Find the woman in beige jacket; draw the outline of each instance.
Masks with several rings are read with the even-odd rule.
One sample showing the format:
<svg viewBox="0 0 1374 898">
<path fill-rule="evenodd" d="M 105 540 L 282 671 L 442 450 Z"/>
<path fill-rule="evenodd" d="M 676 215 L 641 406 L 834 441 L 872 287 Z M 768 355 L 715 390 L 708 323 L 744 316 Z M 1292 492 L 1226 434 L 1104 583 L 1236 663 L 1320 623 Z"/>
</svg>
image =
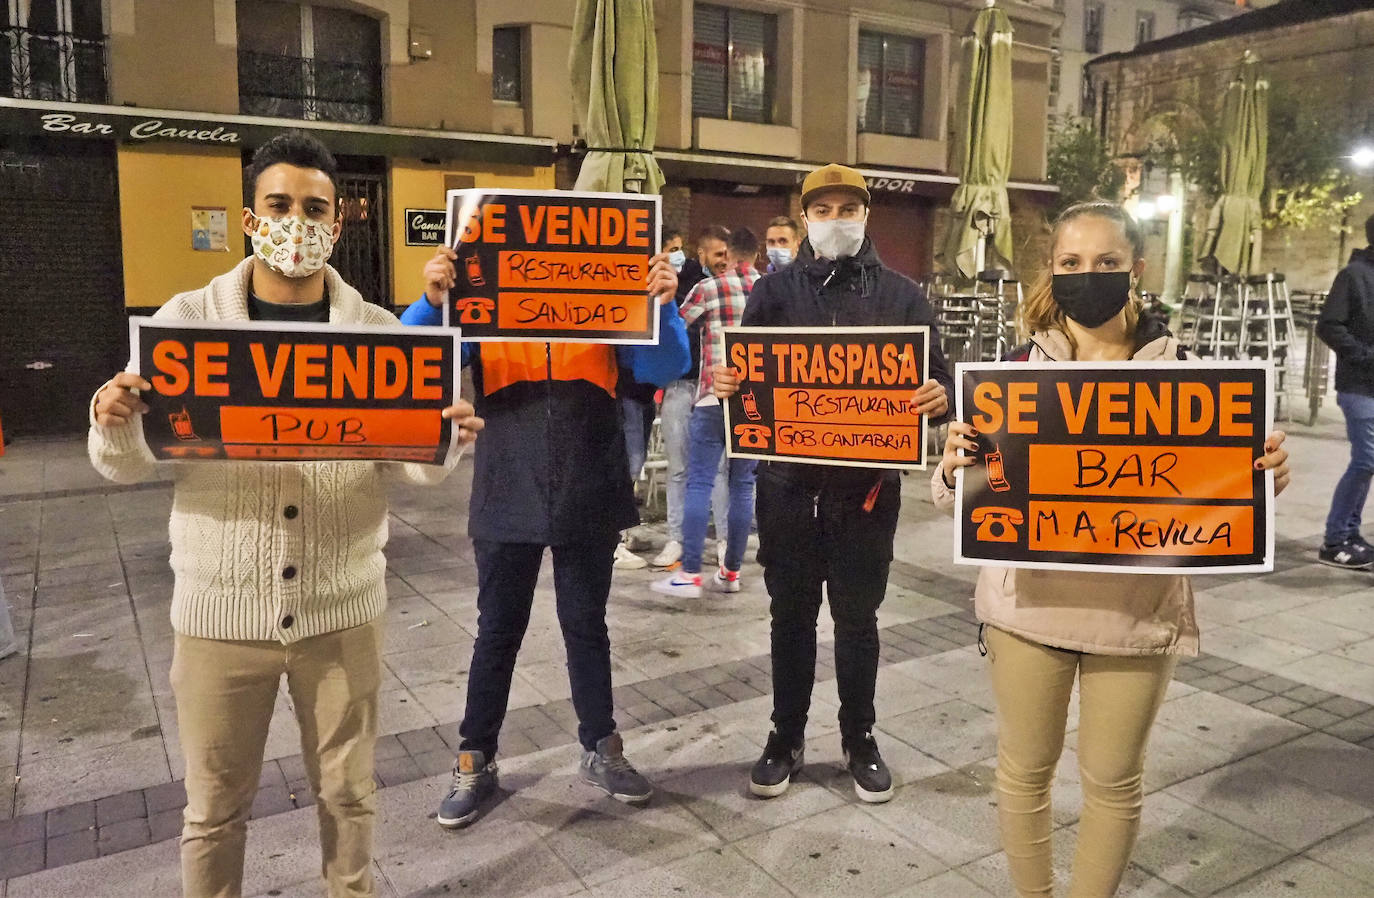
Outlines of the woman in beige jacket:
<svg viewBox="0 0 1374 898">
<path fill-rule="evenodd" d="M 1080 681 L 1079 757 L 1084 798 L 1069 898 L 1108 898 L 1115 893 L 1135 842 L 1141 812 L 1144 752 L 1150 730 L 1179 656 L 1198 654 L 1198 634 L 1189 579 L 1182 575 L 1076 572 L 988 567 L 981 569 L 975 592 L 975 610 L 985 629 L 990 675 L 997 703 L 999 823 L 1011 875 L 1019 896 L 1052 895 L 1050 786 L 1063 748 L 1068 703 L 1076 675 Z M 1135 221 L 1116 204 L 1095 201 L 1070 207 L 1057 220 L 1051 242 L 1051 268 L 1022 304 L 1019 319 L 1031 342 L 1012 357 L 1032 361 L 1163 361 L 1181 358 L 1178 341 L 1163 328 L 1142 322 L 1134 287 L 1144 267 L 1143 235 Z M 953 422 L 931 485 L 936 506 L 953 511 L 955 476 L 960 467 L 977 463 L 975 434 L 969 423 Z M 1256 468 L 1274 471 L 1276 494 L 1286 486 L 1289 476 L 1282 432 L 1270 434 Z"/>
</svg>

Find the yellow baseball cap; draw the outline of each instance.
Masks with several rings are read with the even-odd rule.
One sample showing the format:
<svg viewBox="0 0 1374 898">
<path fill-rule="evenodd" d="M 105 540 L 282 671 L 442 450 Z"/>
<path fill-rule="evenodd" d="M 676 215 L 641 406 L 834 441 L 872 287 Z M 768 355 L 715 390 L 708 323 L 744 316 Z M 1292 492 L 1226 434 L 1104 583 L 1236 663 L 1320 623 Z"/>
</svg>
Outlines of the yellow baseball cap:
<svg viewBox="0 0 1374 898">
<path fill-rule="evenodd" d="M 804 179 L 802 187 L 801 205 L 804 210 L 815 195 L 827 190 L 838 189 L 848 190 L 858 194 L 867 206 L 870 202 L 870 196 L 864 176 L 854 169 L 842 165 L 831 163 L 815 170 Z"/>
</svg>

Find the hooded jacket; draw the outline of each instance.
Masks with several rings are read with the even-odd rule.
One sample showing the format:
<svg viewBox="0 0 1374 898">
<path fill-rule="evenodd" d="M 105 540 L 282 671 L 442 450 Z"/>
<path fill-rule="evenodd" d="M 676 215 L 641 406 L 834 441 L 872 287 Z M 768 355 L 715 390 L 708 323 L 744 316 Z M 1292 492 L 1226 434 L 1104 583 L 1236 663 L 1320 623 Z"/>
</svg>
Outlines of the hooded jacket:
<svg viewBox="0 0 1374 898">
<path fill-rule="evenodd" d="M 980 569 L 974 595 L 975 613 L 983 623 L 1050 647 L 1107 655 L 1198 654 L 1199 635 L 1190 580 L 1185 575 L 1050 570 L 988 566 Z M 1044 362 L 1072 360 L 1074 353 L 1066 335 L 1056 330 L 1033 334 L 1030 343 L 1009 355 L 1010 360 Z M 1185 359 L 1178 340 L 1160 325 L 1146 326 L 1137 331 L 1137 349 L 1132 359 L 1146 362 Z M 936 465 L 931 482 L 932 498 L 936 507 L 953 515 L 956 492 L 945 484 L 940 466 Z"/>
<path fill-rule="evenodd" d="M 817 257 L 808 239 L 803 241 L 793 264 L 781 271 L 765 275 L 755 283 L 741 322 L 742 326 L 782 328 L 831 327 L 929 326 L 929 376 L 945 388 L 951 412 L 954 406 L 953 381 L 941 349 L 933 309 L 921 289 L 912 280 L 884 266 L 867 236 L 856 255 L 837 262 Z M 770 461 L 760 464 L 760 473 L 782 479 L 808 491 L 869 492 L 879 481 L 897 481 L 896 470 L 840 466 L 828 466 Z M 928 420 L 932 427 L 948 419 L 947 415 Z"/>
<path fill-rule="evenodd" d="M 1336 353 L 1337 361 L 1335 384 L 1337 392 L 1349 392 L 1374 396 L 1374 247 L 1353 250 L 1348 265 L 1337 274 L 1317 324 L 1317 334 Z"/>
</svg>

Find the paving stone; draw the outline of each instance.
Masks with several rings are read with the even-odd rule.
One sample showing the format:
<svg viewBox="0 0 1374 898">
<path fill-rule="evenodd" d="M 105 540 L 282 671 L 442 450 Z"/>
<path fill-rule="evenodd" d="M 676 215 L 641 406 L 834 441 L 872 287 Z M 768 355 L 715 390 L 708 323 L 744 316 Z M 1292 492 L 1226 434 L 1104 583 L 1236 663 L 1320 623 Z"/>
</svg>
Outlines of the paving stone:
<svg viewBox="0 0 1374 898">
<path fill-rule="evenodd" d="M 1260 700 L 1272 696 L 1265 691 L 1246 684 L 1242 684 L 1217 693 L 1222 696 L 1244 704 L 1255 704 Z"/>
<path fill-rule="evenodd" d="M 559 746 L 565 745 L 575 740 L 575 736 L 559 728 L 549 726 L 530 730 L 519 731 L 524 733 L 527 738 L 537 746 L 537 750 L 542 750 Z"/>
<path fill-rule="evenodd" d="M 731 678 L 728 672 L 721 667 L 717 666 L 698 669 L 692 672 L 705 686 L 714 686 Z"/>
<path fill-rule="evenodd" d="M 544 704 L 540 708 L 546 716 L 565 729 L 575 730 L 578 724 L 578 719 L 575 707 L 570 699 L 565 699 Z"/>
<path fill-rule="evenodd" d="M 764 691 L 750 683 L 735 680 L 723 682 L 715 687 L 734 701 L 745 701 L 763 695 Z"/>
<path fill-rule="evenodd" d="M 1314 686 L 1306 685 L 1301 685 L 1282 694 L 1293 700 L 1298 701 L 1306 705 L 1316 704 L 1333 698 L 1334 694 Z"/>
<path fill-rule="evenodd" d="M 459 723 L 449 723 L 447 724 L 442 724 L 434 728 L 436 732 L 444 742 L 452 755 L 456 753 L 461 742 L 461 737 L 459 733 Z"/>
<path fill-rule="evenodd" d="M 1191 666 L 1213 673 L 1220 672 L 1236 666 L 1235 662 L 1230 661 L 1226 659 L 1214 656 L 1200 656 L 1192 661 Z"/>
<path fill-rule="evenodd" d="M 147 809 L 150 818 L 157 813 L 170 810 L 180 811 L 187 803 L 184 781 L 178 780 L 145 789 L 144 792 Z"/>
<path fill-rule="evenodd" d="M 402 757 L 395 757 L 377 761 L 375 765 L 375 773 L 385 787 L 390 787 L 420 779 L 423 775 L 418 765 L 408 754 Z"/>
<path fill-rule="evenodd" d="M 397 734 L 398 739 L 412 757 L 422 754 L 441 750 L 447 752 L 447 747 L 443 740 L 433 729 L 429 727 Z"/>
<path fill-rule="evenodd" d="M 1279 695 L 1271 695 L 1266 698 L 1252 703 L 1251 707 L 1279 716 L 1284 716 L 1305 707 L 1300 703 Z"/>
<path fill-rule="evenodd" d="M 147 820 L 143 818 L 136 819 L 125 819 L 115 823 L 100 826 L 97 835 L 97 849 L 102 856 L 147 845 L 151 836 Z"/>
<path fill-rule="evenodd" d="M 1360 701 L 1343 696 L 1337 696 L 1316 706 L 1322 710 L 1327 711 L 1342 718 L 1349 718 L 1370 711 L 1372 706 Z"/>
<path fill-rule="evenodd" d="M 181 809 L 169 809 L 150 815 L 147 820 L 150 832 L 150 842 L 158 842 L 173 838 L 179 837 L 182 831 L 184 822 L 183 813 Z"/>
<path fill-rule="evenodd" d="M 646 699 L 656 702 L 682 694 L 671 685 L 666 677 L 647 680 L 634 684 L 635 690 Z"/>
<path fill-rule="evenodd" d="M 258 785 L 260 789 L 270 786 L 285 786 L 286 778 L 282 770 L 274 758 L 264 762 L 259 778 Z"/>
<path fill-rule="evenodd" d="M 49 839 L 70 833 L 93 828 L 95 824 L 95 804 L 92 800 L 76 804 L 52 809 L 47 812 L 46 825 L 46 834 Z"/>
<path fill-rule="evenodd" d="M 35 813 L 0 821 L 0 849 L 7 849 L 13 846 L 35 841 L 41 842 L 45 836 L 44 813 Z"/>
<path fill-rule="evenodd" d="M 258 790 L 254 799 L 250 813 L 250 819 L 258 819 L 291 810 L 294 806 L 285 783 L 264 786 Z"/>
<path fill-rule="evenodd" d="M 1265 671 L 1243 665 L 1238 665 L 1225 671 L 1223 675 L 1240 682 L 1254 684 L 1252 682 L 1265 678 L 1267 675 Z"/>
<path fill-rule="evenodd" d="M 287 783 L 288 796 L 296 808 L 309 807 L 315 805 L 317 799 L 308 781 L 302 780 Z"/>
<path fill-rule="evenodd" d="M 43 869 L 45 861 L 45 843 L 42 839 L 35 841 L 26 841 L 20 844 L 5 847 L 0 852 L 0 882 L 31 873 Z"/>
<path fill-rule="evenodd" d="M 96 822 L 101 829 L 110 824 L 135 818 L 146 818 L 147 812 L 143 790 L 136 790 L 96 800 Z"/>
<path fill-rule="evenodd" d="M 700 689 L 689 694 L 688 697 L 705 709 L 709 709 L 732 703 L 733 699 L 713 686 Z"/>
<path fill-rule="evenodd" d="M 1194 681 L 1190 684 L 1198 689 L 1209 692 L 1218 693 L 1240 684 L 1236 681 L 1224 676 L 1213 673 Z"/>
<path fill-rule="evenodd" d="M 92 828 L 48 838 L 46 842 L 46 857 L 45 866 L 50 869 L 90 859 L 97 855 L 96 838 L 96 831 Z"/>
<path fill-rule="evenodd" d="M 284 778 L 287 783 L 308 778 L 303 756 L 298 754 L 276 759 Z"/>
<path fill-rule="evenodd" d="M 515 757 L 539 751 L 539 746 L 523 732 L 517 730 L 501 733 L 498 751 L 498 757 Z M 452 764 L 452 756 L 457 752 L 457 743 L 456 740 L 450 754 L 450 764 Z"/>
<path fill-rule="evenodd" d="M 384 735 L 377 738 L 375 749 L 375 761 L 389 760 L 407 756 L 408 754 L 404 746 L 395 735 Z"/>
<path fill-rule="evenodd" d="M 505 716 L 504 726 L 522 730 L 530 730 L 548 726 L 553 723 L 542 711 L 538 706 L 528 706 L 509 710 Z"/>
<path fill-rule="evenodd" d="M 412 755 L 413 759 L 425 777 L 437 776 L 452 772 L 454 755 L 445 746 L 438 750 Z"/>
<path fill-rule="evenodd" d="M 1374 737 L 1374 724 L 1363 722 L 1356 718 L 1352 718 L 1324 727 L 1324 732 L 1336 737 L 1352 743 L 1359 743 Z"/>
<path fill-rule="evenodd" d="M 670 712 L 672 716 L 684 716 L 703 709 L 703 707 L 688 697 L 677 693 L 674 693 L 660 700 L 655 703 Z"/>
<path fill-rule="evenodd" d="M 1298 711 L 1285 715 L 1288 720 L 1316 729 L 1328 726 L 1338 722 L 1342 719 L 1336 715 L 1316 707 L 1309 707 Z"/>
<path fill-rule="evenodd" d="M 674 715 L 663 707 L 651 702 L 642 702 L 638 705 L 625 709 L 627 713 L 635 718 L 642 724 L 652 724 L 671 719 Z"/>
</svg>

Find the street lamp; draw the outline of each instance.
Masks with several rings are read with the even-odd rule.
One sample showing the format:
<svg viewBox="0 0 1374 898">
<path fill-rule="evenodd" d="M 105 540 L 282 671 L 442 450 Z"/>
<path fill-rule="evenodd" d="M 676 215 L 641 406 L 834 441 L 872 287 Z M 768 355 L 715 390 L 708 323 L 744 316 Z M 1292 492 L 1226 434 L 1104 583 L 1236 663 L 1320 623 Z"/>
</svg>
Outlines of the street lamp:
<svg viewBox="0 0 1374 898">
<path fill-rule="evenodd" d="M 1355 148 L 1348 158 L 1350 159 L 1353 166 L 1358 169 L 1363 170 L 1374 167 L 1374 146 L 1368 145 L 1362 145 Z"/>
</svg>

